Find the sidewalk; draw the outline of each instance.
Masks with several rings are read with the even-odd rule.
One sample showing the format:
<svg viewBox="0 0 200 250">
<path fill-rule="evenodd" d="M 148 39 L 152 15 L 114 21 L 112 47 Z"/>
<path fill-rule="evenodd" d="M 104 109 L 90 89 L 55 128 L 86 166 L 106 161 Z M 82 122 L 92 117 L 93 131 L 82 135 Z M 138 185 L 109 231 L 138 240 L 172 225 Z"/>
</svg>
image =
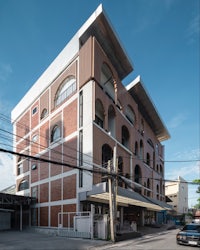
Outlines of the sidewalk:
<svg viewBox="0 0 200 250">
<path fill-rule="evenodd" d="M 175 229 L 176 227 L 175 225 L 169 224 L 165 224 L 161 225 L 152 225 L 139 227 L 138 230 L 142 235 L 151 234 L 152 234 L 168 230 Z"/>
</svg>

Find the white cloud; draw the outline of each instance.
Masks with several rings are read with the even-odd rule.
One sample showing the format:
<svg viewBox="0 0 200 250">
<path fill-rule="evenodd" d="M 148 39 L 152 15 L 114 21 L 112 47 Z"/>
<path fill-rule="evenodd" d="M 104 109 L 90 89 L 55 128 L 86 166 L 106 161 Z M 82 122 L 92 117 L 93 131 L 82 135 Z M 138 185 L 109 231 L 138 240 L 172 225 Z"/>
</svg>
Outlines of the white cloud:
<svg viewBox="0 0 200 250">
<path fill-rule="evenodd" d="M 171 167 L 169 172 L 167 173 L 166 174 L 166 179 L 173 180 L 178 178 L 179 175 L 187 181 L 194 181 L 192 180 L 200 178 L 200 162 L 198 161 L 196 162 L 191 162 L 187 164 L 186 165 L 180 162 L 181 163 L 176 163 L 174 164 L 179 164 L 180 167 L 178 167 L 171 169 Z"/>
<path fill-rule="evenodd" d="M 15 184 L 15 177 L 13 169 L 13 162 L 12 158 L 8 154 L 0 152 L 0 190 L 1 190 L 10 186 L 14 184 Z"/>
<path fill-rule="evenodd" d="M 182 114 L 179 114 L 174 117 L 172 117 L 172 118 L 168 123 L 168 128 L 172 128 L 170 129 L 175 128 L 176 128 L 180 126 L 186 119 L 186 115 Z"/>
<path fill-rule="evenodd" d="M 190 160 L 188 161 L 193 160 L 200 160 L 200 148 L 195 149 L 185 150 L 181 152 L 176 152 L 174 155 L 174 160 Z"/>
<path fill-rule="evenodd" d="M 198 39 L 200 32 L 200 14 L 197 14 L 197 15 L 193 17 L 188 26 L 186 30 L 186 36 L 189 41 L 189 43 L 193 43 L 194 41 L 198 40 Z"/>
<path fill-rule="evenodd" d="M 0 81 L 6 81 L 7 79 L 13 71 L 11 65 L 7 63 L 0 63 Z"/>
</svg>

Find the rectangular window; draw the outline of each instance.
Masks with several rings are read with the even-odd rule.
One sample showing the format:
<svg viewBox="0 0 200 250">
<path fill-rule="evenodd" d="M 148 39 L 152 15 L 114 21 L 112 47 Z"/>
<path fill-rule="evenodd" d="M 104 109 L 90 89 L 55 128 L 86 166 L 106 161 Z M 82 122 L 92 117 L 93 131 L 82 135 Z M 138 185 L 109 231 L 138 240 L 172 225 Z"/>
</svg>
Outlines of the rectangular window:
<svg viewBox="0 0 200 250">
<path fill-rule="evenodd" d="M 21 175 L 23 172 L 23 163 L 19 163 L 17 169 L 17 175 Z"/>
<path fill-rule="evenodd" d="M 82 127 L 83 125 L 83 94 L 82 90 L 79 94 L 79 127 Z"/>
<path fill-rule="evenodd" d="M 32 110 L 32 115 L 34 115 L 37 111 L 37 107 L 34 107 Z"/>
</svg>

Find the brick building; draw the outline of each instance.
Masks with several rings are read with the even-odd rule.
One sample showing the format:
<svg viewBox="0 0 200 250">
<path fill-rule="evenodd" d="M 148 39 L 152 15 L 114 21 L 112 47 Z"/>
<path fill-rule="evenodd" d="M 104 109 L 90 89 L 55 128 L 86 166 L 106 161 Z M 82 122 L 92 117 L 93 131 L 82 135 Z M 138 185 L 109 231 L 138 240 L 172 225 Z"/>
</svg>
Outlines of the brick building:
<svg viewBox="0 0 200 250">
<path fill-rule="evenodd" d="M 14 148 L 17 152 L 49 160 L 52 162 L 44 162 L 35 160 L 28 157 L 16 157 L 15 165 L 16 171 L 16 190 L 18 194 L 31 196 L 37 198 L 37 203 L 32 209 L 32 225 L 51 228 L 59 226 L 58 214 L 93 210 L 95 214 L 107 214 L 109 210 L 108 199 L 107 180 L 103 174 L 92 171 L 106 169 L 109 160 L 113 161 L 113 152 L 115 146 L 117 159 L 118 173 L 125 178 L 118 179 L 117 212 L 121 227 L 126 219 L 137 221 L 137 225 L 149 224 L 151 219 L 158 220 L 160 211 L 166 210 L 164 182 L 164 149 L 161 142 L 169 138 L 169 134 L 145 89 L 140 76 L 127 86 L 123 85 L 122 80 L 134 69 L 113 29 L 101 5 L 100 5 L 41 76 L 13 110 L 12 116 L 15 138 Z M 62 219 L 63 228 L 67 220 Z M 80 168 L 86 168 L 91 171 L 85 171 Z"/>
</svg>

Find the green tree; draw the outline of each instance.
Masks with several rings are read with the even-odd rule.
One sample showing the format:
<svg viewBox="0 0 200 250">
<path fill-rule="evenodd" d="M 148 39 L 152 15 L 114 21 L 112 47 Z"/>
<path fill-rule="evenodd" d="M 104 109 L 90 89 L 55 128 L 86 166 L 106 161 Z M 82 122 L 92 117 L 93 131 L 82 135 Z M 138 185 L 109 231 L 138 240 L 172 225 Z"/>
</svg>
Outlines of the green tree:
<svg viewBox="0 0 200 250">
<path fill-rule="evenodd" d="M 200 195 L 200 179 L 196 179 L 192 181 L 194 182 L 192 183 L 199 184 L 197 189 L 196 192 L 197 193 L 199 193 Z M 197 204 L 193 207 L 195 208 L 198 209 L 200 209 L 200 198 L 198 198 L 197 200 Z"/>
</svg>

